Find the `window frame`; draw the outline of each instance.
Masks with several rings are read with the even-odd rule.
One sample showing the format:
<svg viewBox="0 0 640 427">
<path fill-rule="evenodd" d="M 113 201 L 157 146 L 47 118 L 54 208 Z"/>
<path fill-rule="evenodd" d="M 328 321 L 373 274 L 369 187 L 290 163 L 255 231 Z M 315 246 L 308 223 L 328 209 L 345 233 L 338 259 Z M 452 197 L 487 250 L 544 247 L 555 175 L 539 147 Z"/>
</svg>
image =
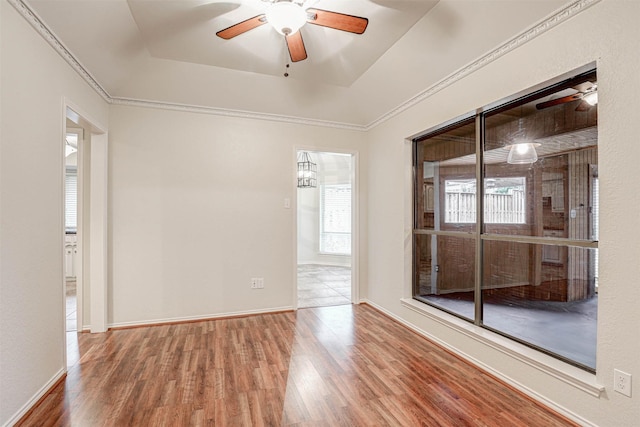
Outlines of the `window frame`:
<svg viewBox="0 0 640 427">
<path fill-rule="evenodd" d="M 488 326 L 483 323 L 482 287 L 483 283 L 483 246 L 485 242 L 512 242 L 543 245 L 556 245 L 568 248 L 574 247 L 598 250 L 597 237 L 592 236 L 588 239 L 573 239 L 566 237 L 549 237 L 533 235 L 514 235 L 491 233 L 486 226 L 498 223 L 485 223 L 484 218 L 485 180 L 492 177 L 485 170 L 484 157 L 485 125 L 487 117 L 513 108 L 541 97 L 555 93 L 562 89 L 575 86 L 577 82 L 585 81 L 587 76 L 596 74 L 596 66 L 590 66 L 582 72 L 572 72 L 569 78 L 559 78 L 555 83 L 548 82 L 507 99 L 482 108 L 439 125 L 412 139 L 413 194 L 412 293 L 412 299 L 419 301 L 478 326 L 496 333 L 589 372 L 595 373 L 595 369 L 514 336 Z M 468 223 L 446 223 L 467 226 L 456 230 L 446 230 L 418 228 L 417 218 L 425 209 L 416 202 L 419 198 L 418 192 L 424 192 L 424 178 L 417 175 L 418 144 L 424 141 L 469 123 L 475 119 L 476 147 L 476 165 L 475 181 L 483 185 L 476 185 L 476 211 L 482 214 L 476 216 L 476 221 Z M 470 319 L 441 306 L 432 303 L 417 295 L 419 271 L 416 267 L 416 237 L 421 235 L 460 237 L 473 240 L 475 247 L 474 319 Z M 499 225 L 523 226 L 531 223 L 525 201 L 525 223 Z M 451 176 L 448 180 L 472 178 Z M 525 177 L 525 193 L 529 178 Z M 475 229 L 471 230 L 471 225 L 475 225 Z"/>
</svg>

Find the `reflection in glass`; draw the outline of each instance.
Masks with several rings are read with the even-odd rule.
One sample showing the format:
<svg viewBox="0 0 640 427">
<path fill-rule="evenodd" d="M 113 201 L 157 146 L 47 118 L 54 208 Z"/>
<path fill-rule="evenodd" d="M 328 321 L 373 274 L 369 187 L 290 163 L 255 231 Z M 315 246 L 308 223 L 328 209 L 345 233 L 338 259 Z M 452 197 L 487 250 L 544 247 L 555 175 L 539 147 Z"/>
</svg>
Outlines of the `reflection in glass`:
<svg viewBox="0 0 640 427">
<path fill-rule="evenodd" d="M 597 106 L 586 109 L 577 109 L 578 103 L 544 104 L 539 97 L 510 108 L 500 109 L 485 116 L 486 132 L 483 155 L 485 203 L 484 233 L 549 237 L 550 233 L 557 237 L 576 239 L 590 239 L 590 233 L 585 232 L 593 220 L 592 169 L 597 163 Z M 516 214 L 515 210 L 521 209 L 523 205 L 505 205 L 501 200 L 488 200 L 487 196 L 499 180 L 512 180 L 516 178 L 522 182 L 524 211 Z M 518 215 L 519 221 L 497 221 L 487 212 L 493 209 L 501 210 L 508 215 Z M 512 154 L 517 152 L 517 148 L 526 147 L 535 149 L 535 159 L 521 160 L 531 153 L 523 152 L 519 154 L 521 161 L 509 161 Z M 584 229 L 571 228 L 573 224 Z"/>
<path fill-rule="evenodd" d="M 597 307 L 597 295 L 595 291 L 595 249 L 558 245 L 545 245 L 498 241 L 484 241 L 483 246 L 483 271 L 484 279 L 482 287 L 483 311 L 483 324 L 495 330 L 595 370 Z"/>
<path fill-rule="evenodd" d="M 486 223 L 505 224 L 524 224 L 526 220 L 526 181 L 524 177 L 510 177 L 508 178 L 490 178 L 485 180 L 484 207 L 484 219 Z M 476 179 L 455 179 L 445 181 L 445 201 L 444 205 L 445 215 L 445 223 L 451 224 L 476 223 Z"/>
<path fill-rule="evenodd" d="M 415 140 L 414 297 L 418 299 L 525 343 L 590 371 L 595 371 L 596 321 L 598 278 L 598 206 L 599 194 L 597 136 L 597 81 L 594 69 L 483 111 L 476 116 L 441 128 Z M 483 241 L 482 251 L 475 251 L 477 241 Z M 482 295 L 474 295 L 474 288 L 482 289 Z"/>
<path fill-rule="evenodd" d="M 416 270 L 416 288 L 414 294 L 422 300 L 470 320 L 474 318 L 475 239 L 448 236 L 424 235 L 415 235 L 415 265 L 420 267 Z"/>
<path fill-rule="evenodd" d="M 468 120 L 450 127 L 445 131 L 424 138 L 416 142 L 416 228 L 422 229 L 456 231 L 473 231 L 476 225 L 475 206 L 469 195 L 458 198 L 457 212 L 463 220 L 455 222 L 447 220 L 446 206 L 450 206 L 453 202 L 452 189 L 447 187 L 454 179 L 458 184 L 456 189 L 462 189 L 461 183 L 466 182 L 475 188 L 476 151 L 475 120 Z"/>
</svg>

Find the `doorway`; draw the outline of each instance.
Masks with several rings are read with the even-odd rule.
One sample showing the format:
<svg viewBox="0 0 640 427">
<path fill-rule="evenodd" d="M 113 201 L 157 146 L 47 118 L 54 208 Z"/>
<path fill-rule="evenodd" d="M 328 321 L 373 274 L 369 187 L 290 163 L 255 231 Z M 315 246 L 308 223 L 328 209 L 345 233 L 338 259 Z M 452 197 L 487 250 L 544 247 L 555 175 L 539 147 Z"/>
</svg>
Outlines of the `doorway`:
<svg viewBox="0 0 640 427">
<path fill-rule="evenodd" d="M 81 213 L 79 208 L 81 177 L 82 168 L 79 155 L 79 148 L 83 139 L 84 132 L 82 128 L 73 127 L 73 123 L 68 120 L 65 136 L 65 198 L 64 202 L 65 212 L 65 303 L 66 332 L 78 331 L 78 307 L 82 290 L 78 288 L 78 283 L 82 283 L 78 279 L 82 263 L 82 253 L 78 251 L 79 231 L 78 223 Z"/>
<path fill-rule="evenodd" d="M 355 154 L 345 153 L 297 150 L 298 185 L 297 190 L 297 308 L 351 304 L 354 299 L 354 271 L 352 259 L 354 250 L 353 228 L 355 215 L 354 203 L 355 189 Z"/>
<path fill-rule="evenodd" d="M 106 129 L 100 125 L 67 99 L 65 99 L 63 109 L 62 157 L 61 165 L 63 192 L 62 215 L 64 219 L 61 240 L 64 247 L 64 274 L 61 278 L 65 296 L 64 306 L 65 320 L 64 331 L 65 357 L 67 369 L 79 361 L 78 333 L 83 331 L 104 332 L 107 328 L 106 304 L 107 298 L 106 285 L 107 257 L 107 173 L 108 135 Z"/>
</svg>

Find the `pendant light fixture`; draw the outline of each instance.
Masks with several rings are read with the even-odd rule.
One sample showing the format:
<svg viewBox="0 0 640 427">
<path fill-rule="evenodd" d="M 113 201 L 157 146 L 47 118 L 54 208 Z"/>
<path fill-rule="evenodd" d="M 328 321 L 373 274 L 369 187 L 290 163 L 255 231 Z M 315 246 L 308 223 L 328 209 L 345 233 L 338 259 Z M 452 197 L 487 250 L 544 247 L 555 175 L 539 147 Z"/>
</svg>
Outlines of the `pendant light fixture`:
<svg viewBox="0 0 640 427">
<path fill-rule="evenodd" d="M 317 188 L 317 165 L 313 162 L 311 157 L 308 152 L 301 152 L 298 154 L 297 165 L 297 188 Z"/>
<path fill-rule="evenodd" d="M 512 164 L 528 164 L 535 163 L 538 159 L 536 148 L 542 144 L 536 143 L 520 142 L 510 146 L 510 150 L 507 159 L 507 163 Z"/>
<path fill-rule="evenodd" d="M 526 133 L 522 125 L 523 119 L 521 110 L 521 116 L 518 120 L 518 129 L 514 134 L 512 138 L 512 144 L 503 147 L 509 149 L 509 153 L 507 157 L 507 164 L 530 164 L 535 163 L 538 159 L 536 148 L 542 144 L 530 142 L 526 137 Z"/>
</svg>

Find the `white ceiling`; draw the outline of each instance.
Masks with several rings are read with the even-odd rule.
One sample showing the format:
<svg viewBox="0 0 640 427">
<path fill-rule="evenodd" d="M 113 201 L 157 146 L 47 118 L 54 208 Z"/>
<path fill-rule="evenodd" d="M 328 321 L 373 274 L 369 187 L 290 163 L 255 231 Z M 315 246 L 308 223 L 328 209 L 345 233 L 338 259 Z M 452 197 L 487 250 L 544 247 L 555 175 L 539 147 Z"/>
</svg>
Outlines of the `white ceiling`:
<svg viewBox="0 0 640 427">
<path fill-rule="evenodd" d="M 228 40 L 217 37 L 215 32 L 264 12 L 267 4 L 259 0 L 16 0 L 25 3 L 112 98 L 142 100 L 219 109 L 350 124 L 361 126 L 370 123 L 427 88 L 522 32 L 566 4 L 567 0 L 319 0 L 312 7 L 368 18 L 369 24 L 364 34 L 358 35 L 308 24 L 301 29 L 309 59 L 292 64 L 287 79 L 283 75 L 288 58 L 283 38 L 267 24 Z"/>
</svg>

